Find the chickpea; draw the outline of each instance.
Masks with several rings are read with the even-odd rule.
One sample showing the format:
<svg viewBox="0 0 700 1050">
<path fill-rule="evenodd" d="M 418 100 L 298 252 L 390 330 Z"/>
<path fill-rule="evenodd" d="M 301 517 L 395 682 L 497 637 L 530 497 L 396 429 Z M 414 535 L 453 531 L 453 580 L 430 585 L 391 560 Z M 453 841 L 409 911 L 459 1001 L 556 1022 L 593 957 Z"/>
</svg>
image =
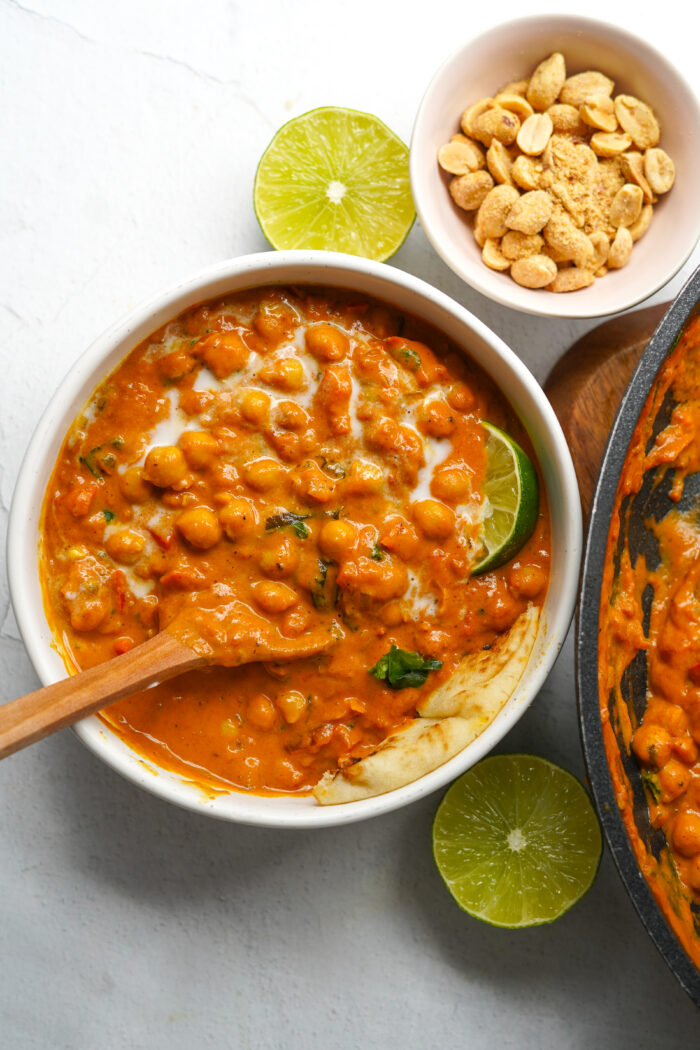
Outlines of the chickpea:
<svg viewBox="0 0 700 1050">
<path fill-rule="evenodd" d="M 105 548 L 110 557 L 120 564 L 130 565 L 135 563 L 143 553 L 145 546 L 145 539 L 141 534 L 130 529 L 123 529 L 113 532 L 105 541 Z"/>
<path fill-rule="evenodd" d="M 690 735 L 686 735 L 673 740 L 672 749 L 679 759 L 687 765 L 690 766 L 694 765 L 698 758 L 698 747 Z"/>
<path fill-rule="evenodd" d="M 323 361 L 339 361 L 344 359 L 349 349 L 349 341 L 347 336 L 339 329 L 333 325 L 326 323 L 319 323 L 307 329 L 305 340 L 307 348 L 311 354 Z"/>
<path fill-rule="evenodd" d="M 455 517 L 454 512 L 443 504 L 429 499 L 414 503 L 412 509 L 415 522 L 426 537 L 433 539 L 446 539 L 454 532 L 455 524 Z"/>
<path fill-rule="evenodd" d="M 268 419 L 270 411 L 271 400 L 268 394 L 264 391 L 252 388 L 244 391 L 240 404 L 240 414 L 246 422 L 259 426 L 264 425 Z"/>
<path fill-rule="evenodd" d="M 290 576 L 295 572 L 299 564 L 300 556 L 298 546 L 290 537 L 281 535 L 273 538 L 262 552 L 259 561 L 259 566 L 262 572 L 275 579 L 279 579 Z"/>
<path fill-rule="evenodd" d="M 276 420 L 278 426 L 288 430 L 297 431 L 306 429 L 310 423 L 310 419 L 305 409 L 294 401 L 285 400 L 280 402 L 277 407 Z"/>
<path fill-rule="evenodd" d="M 344 520 L 329 520 L 322 526 L 318 541 L 321 551 L 329 557 L 338 560 L 346 555 L 355 544 L 357 537 L 357 528 L 352 522 Z"/>
<path fill-rule="evenodd" d="M 275 764 L 275 778 L 282 787 L 291 791 L 295 789 L 304 778 L 304 774 L 292 761 L 289 757 L 285 757 L 278 760 Z"/>
<path fill-rule="evenodd" d="M 384 485 L 384 477 L 382 469 L 378 465 L 363 459 L 357 459 L 352 462 L 349 472 L 343 484 L 344 491 L 349 495 L 362 495 L 380 492 Z"/>
<path fill-rule="evenodd" d="M 252 696 L 247 705 L 247 719 L 255 726 L 263 730 L 269 730 L 275 725 L 277 714 L 275 707 L 270 698 L 261 693 Z"/>
<path fill-rule="evenodd" d="M 180 437 L 178 443 L 190 468 L 195 469 L 202 469 L 209 465 L 219 453 L 219 443 L 213 435 L 205 431 L 185 431 Z"/>
<path fill-rule="evenodd" d="M 256 603 L 265 612 L 269 614 L 276 614 L 284 612 L 298 604 L 298 595 L 293 589 L 282 583 L 268 582 L 261 582 L 254 585 L 253 592 Z"/>
<path fill-rule="evenodd" d="M 215 513 L 207 507 L 200 506 L 187 509 L 180 514 L 175 522 L 176 527 L 187 542 L 198 549 L 208 549 L 216 545 L 222 537 L 222 527 Z"/>
<path fill-rule="evenodd" d="M 297 637 L 305 631 L 309 624 L 309 613 L 303 606 L 298 606 L 289 610 L 282 619 L 281 628 L 283 635 L 290 637 Z"/>
<path fill-rule="evenodd" d="M 286 475 L 286 470 L 278 461 L 268 457 L 262 457 L 244 464 L 241 469 L 244 479 L 249 486 L 257 491 L 268 491 L 281 483 Z"/>
<path fill-rule="evenodd" d="M 202 357 L 204 363 L 219 380 L 223 380 L 233 373 L 242 370 L 249 360 L 250 351 L 237 332 L 228 332 L 224 334 L 211 334 L 201 341 L 197 348 Z"/>
<path fill-rule="evenodd" d="M 381 541 L 383 546 L 404 560 L 412 559 L 418 545 L 418 536 L 414 527 L 404 518 L 400 515 L 394 515 L 386 519 L 381 531 Z"/>
<path fill-rule="evenodd" d="M 254 329 L 266 340 L 274 345 L 283 339 L 291 336 L 298 321 L 297 316 L 287 304 L 274 300 L 268 300 L 260 303 L 259 307 L 253 322 Z"/>
<path fill-rule="evenodd" d="M 671 802 L 682 795 L 688 786 L 690 776 L 688 768 L 682 763 L 675 759 L 671 759 L 659 770 L 658 777 L 659 784 L 661 791 L 661 801 L 665 803 Z"/>
<path fill-rule="evenodd" d="M 327 503 L 333 499 L 336 488 L 336 482 L 323 471 L 315 461 L 311 460 L 306 462 L 292 474 L 292 486 L 299 499 L 306 503 Z"/>
<path fill-rule="evenodd" d="M 462 501 L 471 491 L 471 476 L 465 469 L 454 466 L 446 466 L 436 471 L 431 482 L 431 493 L 439 500 L 445 500 L 456 503 Z"/>
<path fill-rule="evenodd" d="M 700 854 L 700 816 L 688 811 L 684 811 L 677 816 L 673 829 L 673 843 L 678 852 L 687 857 L 693 857 Z"/>
<path fill-rule="evenodd" d="M 70 622 L 74 630 L 85 633 L 96 629 L 104 621 L 108 610 L 103 598 L 81 595 L 70 604 Z"/>
<path fill-rule="evenodd" d="M 119 477 L 119 484 L 120 490 L 125 499 L 132 503 L 139 504 L 145 502 L 151 494 L 152 490 L 151 484 L 144 478 L 142 468 L 138 467 L 128 467 Z"/>
<path fill-rule="evenodd" d="M 288 724 L 292 724 L 296 723 L 307 708 L 308 704 L 306 696 L 301 692 L 294 690 L 290 690 L 277 696 L 276 700 L 276 704 Z"/>
<path fill-rule="evenodd" d="M 646 720 L 662 726 L 674 737 L 683 737 L 689 729 L 689 722 L 687 714 L 679 705 L 656 699 L 652 699 L 649 704 L 645 716 Z"/>
<path fill-rule="evenodd" d="M 475 398 L 473 393 L 469 387 L 464 383 L 460 382 L 451 387 L 447 395 L 447 401 L 452 408 L 461 412 L 469 412 L 475 405 Z"/>
<path fill-rule="evenodd" d="M 447 403 L 440 399 L 433 399 L 422 404 L 419 414 L 419 429 L 424 433 L 436 437 L 446 437 L 453 433 L 456 424 L 453 411 Z"/>
<path fill-rule="evenodd" d="M 651 724 L 643 723 L 634 733 L 632 741 L 632 748 L 639 761 L 646 765 L 660 767 L 665 766 L 671 756 L 672 738 L 666 730 L 659 726 Z"/>
<path fill-rule="evenodd" d="M 143 471 L 145 479 L 160 488 L 166 488 L 184 480 L 187 475 L 187 464 L 181 450 L 174 446 L 165 445 L 152 448 L 147 454 Z"/>
<path fill-rule="evenodd" d="M 236 540 L 253 533 L 258 522 L 257 510 L 249 500 L 241 497 L 233 497 L 218 512 L 219 520 L 228 539 Z"/>
<path fill-rule="evenodd" d="M 262 367 L 258 373 L 258 378 L 272 387 L 287 391 L 298 391 L 306 387 L 306 375 L 302 363 L 295 357 L 286 357 L 274 359 Z"/>
<path fill-rule="evenodd" d="M 525 565 L 518 563 L 511 568 L 509 575 L 509 588 L 514 597 L 531 599 L 537 597 L 547 584 L 547 575 L 543 569 L 535 565 Z"/>
<path fill-rule="evenodd" d="M 396 627 L 404 622 L 404 610 L 402 602 L 398 600 L 393 600 L 384 605 L 380 610 L 379 615 L 381 620 L 384 625 L 391 628 Z"/>
</svg>

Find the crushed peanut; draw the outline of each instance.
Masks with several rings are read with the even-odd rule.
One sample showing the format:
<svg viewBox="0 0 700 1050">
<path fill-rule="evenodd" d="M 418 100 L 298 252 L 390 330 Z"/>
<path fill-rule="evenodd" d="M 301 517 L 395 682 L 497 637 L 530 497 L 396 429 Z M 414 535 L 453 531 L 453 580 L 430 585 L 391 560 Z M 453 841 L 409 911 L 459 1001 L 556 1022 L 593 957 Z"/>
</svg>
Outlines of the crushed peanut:
<svg viewBox="0 0 700 1050">
<path fill-rule="evenodd" d="M 510 275 L 521 286 L 566 293 L 591 286 L 597 278 L 628 263 L 635 242 L 647 231 L 657 198 L 671 189 L 676 175 L 672 159 L 658 146 L 661 130 L 651 106 L 630 94 L 614 95 L 614 82 L 599 70 L 587 70 L 567 77 L 565 57 L 557 51 L 539 63 L 529 78 L 504 85 L 493 97 L 480 99 L 461 114 L 460 131 L 438 150 L 438 163 L 451 177 L 449 189 L 456 206 L 473 214 L 473 229 L 485 266 Z"/>
</svg>

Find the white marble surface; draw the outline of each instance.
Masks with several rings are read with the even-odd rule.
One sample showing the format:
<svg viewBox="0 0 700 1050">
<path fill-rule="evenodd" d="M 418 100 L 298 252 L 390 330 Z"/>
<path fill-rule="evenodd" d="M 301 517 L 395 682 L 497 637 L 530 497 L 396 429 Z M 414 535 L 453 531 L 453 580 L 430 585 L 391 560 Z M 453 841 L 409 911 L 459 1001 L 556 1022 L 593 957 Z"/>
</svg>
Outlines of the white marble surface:
<svg viewBox="0 0 700 1050">
<path fill-rule="evenodd" d="M 370 823 L 314 833 L 285 833 L 225 825 L 170 807 L 122 781 L 65 732 L 0 765 L 0 1046 L 20 1050 L 247 1048 L 524 1048 L 685 1048 L 697 1044 L 698 1016 L 645 935 L 607 854 L 592 893 L 555 926 L 521 932 L 492 930 L 460 913 L 443 888 L 430 857 L 430 827 L 438 797 Z M 0 525 L 3 531 L 19 463 L 35 421 L 65 370 L 100 331 L 141 299 L 202 264 L 266 247 L 253 214 L 250 192 L 257 159 L 275 129 L 289 117 L 325 103 L 375 111 L 406 139 L 424 86 L 438 64 L 465 35 L 525 10 L 509 0 L 493 7 L 434 0 L 429 9 L 365 0 L 343 5 L 313 0 L 252 2 L 225 0 L 0 0 L 0 237 L 0 329 L 4 374 L 0 396 Z M 590 322 L 551 322 L 503 310 L 464 287 L 438 260 L 417 224 L 394 261 L 451 293 L 509 341 L 540 378 Z M 538 752 L 582 775 L 570 640 L 544 690 L 503 747 Z M 649 37 L 700 88 L 695 33 L 689 32 L 680 4 L 588 2 L 584 13 L 610 18 Z M 0 676 L 6 698 L 31 690 L 37 682 L 16 631 L 4 577 L 0 583 Z M 656 298 L 678 290 L 680 277 Z M 528 11 L 553 9 L 532 1 Z"/>
</svg>

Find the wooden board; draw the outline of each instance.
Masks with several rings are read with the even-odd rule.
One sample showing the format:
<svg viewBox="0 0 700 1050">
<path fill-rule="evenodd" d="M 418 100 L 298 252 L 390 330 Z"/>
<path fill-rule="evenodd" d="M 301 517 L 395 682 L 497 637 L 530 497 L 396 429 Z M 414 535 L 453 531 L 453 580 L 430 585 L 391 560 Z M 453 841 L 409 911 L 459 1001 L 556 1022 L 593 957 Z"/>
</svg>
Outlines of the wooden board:
<svg viewBox="0 0 700 1050">
<path fill-rule="evenodd" d="M 593 329 L 573 345 L 556 364 L 545 381 L 544 389 L 557 415 L 570 448 L 577 476 L 584 514 L 587 514 L 604 448 L 620 401 L 638 361 L 651 336 L 670 304 L 663 303 L 612 319 Z"/>
</svg>

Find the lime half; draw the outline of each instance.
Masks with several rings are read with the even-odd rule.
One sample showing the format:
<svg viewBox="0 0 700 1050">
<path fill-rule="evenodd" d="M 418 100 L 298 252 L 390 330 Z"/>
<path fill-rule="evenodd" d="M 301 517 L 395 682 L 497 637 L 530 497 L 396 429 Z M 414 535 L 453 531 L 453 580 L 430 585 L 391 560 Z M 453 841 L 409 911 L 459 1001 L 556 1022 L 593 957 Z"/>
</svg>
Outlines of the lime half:
<svg viewBox="0 0 700 1050">
<path fill-rule="evenodd" d="M 483 523 L 482 540 L 486 552 L 472 570 L 472 575 L 496 569 L 512 558 L 532 534 L 538 517 L 539 492 L 537 475 L 530 459 L 520 446 L 506 433 L 491 423 L 481 421 L 488 433 L 486 448 L 487 470 L 483 492 L 488 501 L 488 511 Z"/>
<path fill-rule="evenodd" d="M 575 777 L 545 759 L 527 754 L 490 756 L 458 779 L 447 792 L 437 811 L 433 827 L 433 857 L 448 888 L 460 906 L 472 916 L 501 927 L 516 928 L 552 922 L 574 905 L 590 889 L 598 869 L 602 847 L 600 828 L 587 793 Z"/>
<path fill-rule="evenodd" d="M 322 107 L 291 120 L 278 131 L 263 154 L 256 173 L 254 192 L 255 211 L 265 236 L 275 249 L 319 249 L 339 251 L 383 261 L 396 252 L 408 234 L 416 215 L 410 191 L 407 146 L 375 116 L 345 108 Z"/>
</svg>

